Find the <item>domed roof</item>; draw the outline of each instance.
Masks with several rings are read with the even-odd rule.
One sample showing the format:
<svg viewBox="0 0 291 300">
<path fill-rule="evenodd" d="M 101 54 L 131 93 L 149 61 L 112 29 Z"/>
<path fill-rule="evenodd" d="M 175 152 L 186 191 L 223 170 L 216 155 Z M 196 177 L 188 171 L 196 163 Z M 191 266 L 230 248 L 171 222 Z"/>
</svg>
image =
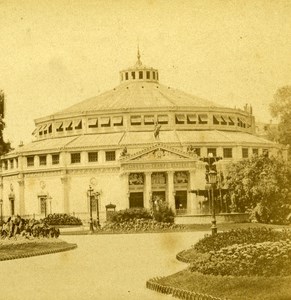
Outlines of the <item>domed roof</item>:
<svg viewBox="0 0 291 300">
<path fill-rule="evenodd" d="M 159 83 L 158 78 L 158 70 L 144 66 L 140 59 L 139 50 L 137 57 L 138 59 L 135 65 L 127 69 L 120 71 L 121 79 L 121 84 L 112 90 L 103 93 L 95 97 L 90 98 L 54 114 L 54 116 L 72 114 L 83 114 L 89 112 L 96 112 L 112 110 L 124 110 L 164 108 L 166 109 L 177 108 L 210 107 L 221 107 L 213 102 L 186 93 L 177 89 L 174 89 Z"/>
<path fill-rule="evenodd" d="M 141 108 L 160 108 L 195 107 L 215 107 L 220 106 L 213 102 L 194 96 L 190 95 L 179 90 L 168 87 L 157 83 L 136 81 L 138 82 L 130 82 L 122 84 L 110 91 L 103 93 L 98 96 L 90 98 L 57 113 L 56 115 L 60 114 L 81 113 L 106 110 L 117 110 Z"/>
</svg>

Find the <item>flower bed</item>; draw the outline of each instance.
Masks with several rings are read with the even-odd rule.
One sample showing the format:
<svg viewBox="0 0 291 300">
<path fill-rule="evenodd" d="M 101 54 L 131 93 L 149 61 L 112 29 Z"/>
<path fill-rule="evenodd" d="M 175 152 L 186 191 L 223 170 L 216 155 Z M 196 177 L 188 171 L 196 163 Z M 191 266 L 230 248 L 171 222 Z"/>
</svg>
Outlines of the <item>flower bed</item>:
<svg viewBox="0 0 291 300">
<path fill-rule="evenodd" d="M 57 214 L 53 213 L 55 214 L 50 214 L 43 220 L 49 225 L 82 225 L 82 221 L 79 218 L 65 214 Z"/>
<path fill-rule="evenodd" d="M 148 219 L 132 219 L 132 220 L 124 222 L 118 223 L 108 223 L 104 226 L 102 227 L 101 231 L 106 232 L 123 232 L 127 233 L 136 232 L 143 232 L 162 231 L 166 231 L 174 229 L 182 229 L 185 227 L 182 225 L 178 225 L 170 223 L 158 222 L 154 220 Z"/>
<path fill-rule="evenodd" d="M 241 276 L 244 275 L 250 276 L 254 275 L 258 276 L 291 275 L 291 267 L 289 267 L 291 260 L 291 232 L 286 230 L 280 231 L 275 231 L 271 229 L 263 228 L 252 228 L 247 229 L 238 229 L 220 233 L 216 235 L 206 236 L 195 244 L 191 249 L 182 252 L 177 255 L 177 258 L 184 262 L 191 263 L 191 270 L 200 272 L 204 274 Z"/>
<path fill-rule="evenodd" d="M 234 245 L 222 248 L 217 251 L 211 251 L 206 259 L 196 259 L 191 265 L 191 270 L 200 272 L 204 274 L 243 276 L 284 276 L 291 275 L 291 244 L 289 239 L 285 241 L 271 242 L 267 242 L 252 244 L 248 244 Z"/>
<path fill-rule="evenodd" d="M 170 286 L 173 289 L 178 288 L 197 293 L 206 293 L 216 297 L 240 300 L 249 299 L 257 300 L 262 299 L 270 300 L 275 299 L 291 299 L 291 290 L 290 286 L 291 272 L 291 232 L 287 230 L 279 231 L 263 228 L 254 228 L 250 229 L 239 229 L 221 233 L 211 236 L 207 235 L 190 249 L 181 252 L 177 254 L 177 259 L 190 264 L 189 269 L 158 280 L 156 283 L 162 286 L 168 291 Z M 183 296 L 179 297 L 181 299 L 189 299 Z"/>
<path fill-rule="evenodd" d="M 216 235 L 207 235 L 193 246 L 195 250 L 202 253 L 206 253 L 210 251 L 216 251 L 224 247 L 230 246 L 236 244 L 242 244 L 246 243 L 249 244 L 253 244 L 268 241 L 273 241 L 273 242 L 282 240 L 291 239 L 291 234 L 289 230 L 276 231 L 270 228 L 263 227 L 261 228 L 256 228 L 238 229 L 222 232 Z"/>
</svg>

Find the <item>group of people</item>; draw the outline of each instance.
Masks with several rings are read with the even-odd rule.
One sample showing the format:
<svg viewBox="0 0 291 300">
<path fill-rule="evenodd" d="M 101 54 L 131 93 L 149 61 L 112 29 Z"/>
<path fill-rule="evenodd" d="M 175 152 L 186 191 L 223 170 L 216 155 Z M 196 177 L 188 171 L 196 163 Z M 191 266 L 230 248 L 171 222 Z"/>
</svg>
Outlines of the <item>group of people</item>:
<svg viewBox="0 0 291 300">
<path fill-rule="evenodd" d="M 2 223 L 0 227 L 1 229 L 1 239 L 12 238 L 18 239 L 16 237 L 35 238 L 46 237 L 48 238 L 53 237 L 57 238 L 60 234 L 59 229 L 49 225 L 43 220 L 38 221 L 34 219 L 23 219 L 18 214 L 15 218 L 9 217 L 7 221 Z"/>
</svg>

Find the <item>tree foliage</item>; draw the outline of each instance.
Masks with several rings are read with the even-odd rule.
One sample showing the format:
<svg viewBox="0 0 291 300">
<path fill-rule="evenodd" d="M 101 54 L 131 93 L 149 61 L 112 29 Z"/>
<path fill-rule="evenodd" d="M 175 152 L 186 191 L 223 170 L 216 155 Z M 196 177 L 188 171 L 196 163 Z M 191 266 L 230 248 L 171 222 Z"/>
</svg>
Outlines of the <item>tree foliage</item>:
<svg viewBox="0 0 291 300">
<path fill-rule="evenodd" d="M 278 131 L 278 139 L 280 143 L 287 145 L 287 144 L 291 145 L 291 87 L 290 85 L 279 88 L 278 90 L 277 90 L 270 105 L 270 109 L 271 115 L 279 120 Z"/>
<path fill-rule="evenodd" d="M 237 162 L 234 162 L 229 166 L 227 179 L 227 184 L 232 198 L 234 198 L 237 210 L 241 212 L 248 211 L 260 222 L 267 223 L 283 223 L 290 212 L 291 206 L 291 200 L 288 195 L 291 189 L 290 186 L 290 171 L 286 162 L 279 157 L 277 158 L 271 158 L 261 155 L 263 156 L 254 156 L 248 159 Z"/>
</svg>

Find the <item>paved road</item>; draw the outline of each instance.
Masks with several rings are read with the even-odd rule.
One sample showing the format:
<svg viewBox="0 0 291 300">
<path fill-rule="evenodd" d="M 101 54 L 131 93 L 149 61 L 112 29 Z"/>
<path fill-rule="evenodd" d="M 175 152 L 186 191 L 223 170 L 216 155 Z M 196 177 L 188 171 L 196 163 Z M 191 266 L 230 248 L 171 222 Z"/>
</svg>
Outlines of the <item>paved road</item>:
<svg viewBox="0 0 291 300">
<path fill-rule="evenodd" d="M 177 261 L 175 257 L 176 253 L 190 246 L 205 234 L 200 232 L 194 233 L 184 233 L 144 234 L 118 235 L 69 236 L 60 236 L 64 240 L 78 244 L 78 249 L 67 252 L 23 259 L 17 260 L 0 262 L 0 280 L 1 284 L 0 293 L 0 299 L 11 300 L 50 300 L 54 299 L 61 300 L 89 300 L 93 299 L 116 300 L 130 299 L 138 300 L 173 299 L 172 297 L 159 294 L 145 288 L 146 280 L 153 277 L 168 275 L 184 269 L 186 265 Z"/>
</svg>

